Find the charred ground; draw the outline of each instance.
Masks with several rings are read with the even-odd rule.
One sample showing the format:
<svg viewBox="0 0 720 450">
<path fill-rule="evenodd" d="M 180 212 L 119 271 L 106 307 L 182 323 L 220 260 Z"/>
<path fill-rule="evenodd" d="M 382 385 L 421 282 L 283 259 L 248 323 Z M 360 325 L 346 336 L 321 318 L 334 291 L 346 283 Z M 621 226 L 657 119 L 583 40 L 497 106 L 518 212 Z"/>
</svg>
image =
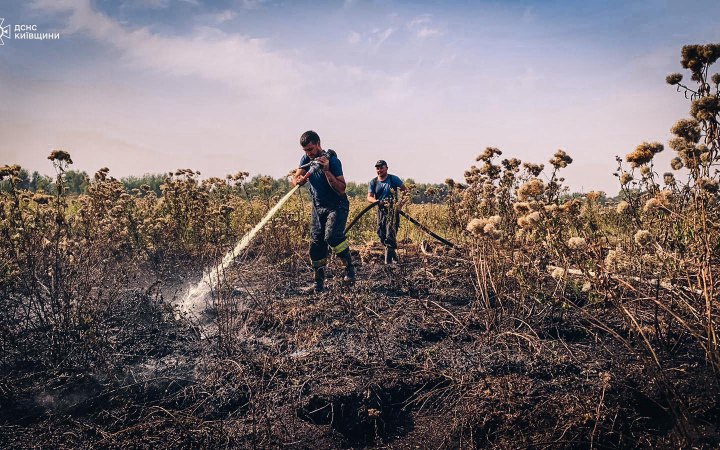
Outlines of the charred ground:
<svg viewBox="0 0 720 450">
<path fill-rule="evenodd" d="M 103 317 L 111 331 L 90 354 L 77 356 L 78 365 L 73 370 L 33 366 L 33 360 L 43 360 L 43 346 L 3 373 L 0 415 L 3 447 L 139 447 L 440 448 L 676 448 L 688 433 L 699 447 L 713 448 L 720 444 L 717 427 L 720 414 L 718 381 L 699 353 L 679 337 L 653 341 L 665 364 L 662 373 L 655 369 L 641 338 L 615 310 L 578 295 L 561 301 L 500 298 L 488 309 L 475 298 L 471 263 L 458 254 L 425 256 L 407 245 L 402 265 L 381 266 L 379 252 L 371 247 L 362 250 L 364 263 L 357 284 L 349 288 L 331 280 L 331 290 L 318 296 L 299 294 L 309 276 L 296 276 L 294 263 L 271 263 L 262 256 L 234 267 L 209 309 L 212 319 L 176 318 L 172 306 L 173 280 L 167 280 L 163 296 L 161 286 L 132 290 Z"/>
</svg>

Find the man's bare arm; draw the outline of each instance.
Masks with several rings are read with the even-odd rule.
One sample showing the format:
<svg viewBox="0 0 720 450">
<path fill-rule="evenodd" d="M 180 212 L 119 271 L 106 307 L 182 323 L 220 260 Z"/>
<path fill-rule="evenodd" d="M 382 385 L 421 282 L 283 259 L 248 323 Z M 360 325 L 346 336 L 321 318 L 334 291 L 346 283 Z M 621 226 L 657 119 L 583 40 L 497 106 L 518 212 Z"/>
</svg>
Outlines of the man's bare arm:
<svg viewBox="0 0 720 450">
<path fill-rule="evenodd" d="M 299 184 L 300 185 L 304 185 L 307 181 L 308 180 L 303 181 L 304 177 L 307 172 L 305 169 L 302 169 L 298 168 L 295 173 L 292 179 L 292 185 L 295 186 Z"/>
</svg>

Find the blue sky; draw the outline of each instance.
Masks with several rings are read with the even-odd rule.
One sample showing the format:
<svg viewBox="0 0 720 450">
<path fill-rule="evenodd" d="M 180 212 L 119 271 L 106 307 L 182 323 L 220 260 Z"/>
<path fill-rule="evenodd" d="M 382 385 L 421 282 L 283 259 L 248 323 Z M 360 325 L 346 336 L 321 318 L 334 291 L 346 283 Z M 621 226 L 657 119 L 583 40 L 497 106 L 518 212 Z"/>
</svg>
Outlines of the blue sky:
<svg viewBox="0 0 720 450">
<path fill-rule="evenodd" d="M 91 173 L 106 165 L 116 177 L 190 167 L 212 177 L 242 170 L 282 177 L 296 165 L 301 153 L 297 137 L 308 128 L 320 132 L 324 147 L 338 150 L 348 180 L 365 181 L 372 177 L 374 160 L 387 159 L 392 173 L 419 181 L 439 182 L 449 177 L 458 179 L 486 146 L 497 146 L 508 156 L 543 163 L 560 147 L 576 159 L 565 174 L 573 190 L 601 189 L 615 194 L 614 156 L 626 154 L 645 139 L 666 142 L 674 120 L 687 116 L 688 103 L 663 81 L 666 74 L 679 70 L 680 48 L 687 43 L 720 42 L 720 2 L 621 1 L 414 1 L 132 0 L 118 1 L 62 0 L 0 1 L 0 15 L 7 24 L 36 24 L 40 32 L 60 32 L 60 39 L 51 41 L 9 40 L 0 49 L 0 163 L 17 163 L 33 171 L 52 172 L 46 157 L 52 148 L 63 148 L 72 153 L 76 168 Z M 668 149 L 660 155 L 658 172 L 665 171 L 672 152 Z"/>
</svg>

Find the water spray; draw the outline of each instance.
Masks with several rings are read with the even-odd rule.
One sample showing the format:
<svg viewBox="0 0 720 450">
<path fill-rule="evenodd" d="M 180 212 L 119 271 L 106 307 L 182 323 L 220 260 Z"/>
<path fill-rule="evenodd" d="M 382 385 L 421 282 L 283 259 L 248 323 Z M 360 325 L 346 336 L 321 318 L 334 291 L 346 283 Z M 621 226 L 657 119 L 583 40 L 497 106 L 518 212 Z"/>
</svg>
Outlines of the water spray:
<svg viewBox="0 0 720 450">
<path fill-rule="evenodd" d="M 268 212 L 261 220 L 258 224 L 242 237 L 232 250 L 225 255 L 219 265 L 204 272 L 202 278 L 196 285 L 189 289 L 187 293 L 178 306 L 181 313 L 193 315 L 197 317 L 201 309 L 204 305 L 204 299 L 212 290 L 218 286 L 220 276 L 224 271 L 241 253 L 249 244 L 257 234 L 270 220 L 299 188 L 303 184 L 307 181 L 314 171 L 319 167 L 319 163 L 315 159 L 309 163 L 299 168 L 309 168 L 302 181 L 298 183 L 282 198 Z"/>
</svg>

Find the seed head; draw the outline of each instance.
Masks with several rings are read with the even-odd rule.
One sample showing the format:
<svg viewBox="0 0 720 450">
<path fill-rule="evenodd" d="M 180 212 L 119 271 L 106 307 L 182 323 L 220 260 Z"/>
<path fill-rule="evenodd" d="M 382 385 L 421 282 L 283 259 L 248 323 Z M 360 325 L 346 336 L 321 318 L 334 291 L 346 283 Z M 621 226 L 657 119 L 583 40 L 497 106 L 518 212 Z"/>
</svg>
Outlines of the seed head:
<svg viewBox="0 0 720 450">
<path fill-rule="evenodd" d="M 672 85 L 676 85 L 681 82 L 683 77 L 682 74 L 678 73 L 671 73 L 673 74 L 669 74 L 666 78 L 666 83 Z"/>
<path fill-rule="evenodd" d="M 620 183 L 623 185 L 625 185 L 629 183 L 633 180 L 633 176 L 628 172 L 623 172 L 620 176 Z"/>
<path fill-rule="evenodd" d="M 669 172 L 665 172 L 663 176 L 663 180 L 665 185 L 671 185 L 675 183 L 675 179 L 674 174 L 673 174 Z"/>
<path fill-rule="evenodd" d="M 487 147 L 481 154 L 476 157 L 476 161 L 483 161 L 487 162 L 491 160 L 492 159 L 494 155 L 501 155 L 502 153 L 499 149 L 492 147 Z"/>
<path fill-rule="evenodd" d="M 564 150 L 560 149 L 554 154 L 553 158 L 549 162 L 556 168 L 564 168 L 574 160 L 570 157 Z"/>
<path fill-rule="evenodd" d="M 518 189 L 517 193 L 520 200 L 526 200 L 530 198 L 536 198 L 541 195 L 545 192 L 545 186 L 542 180 L 537 178 L 533 178 L 524 184 Z"/>
<path fill-rule="evenodd" d="M 530 206 L 528 202 L 518 202 L 513 204 L 513 208 L 516 214 L 519 215 L 523 215 L 529 212 L 530 212 Z"/>
<path fill-rule="evenodd" d="M 563 279 L 565 276 L 565 269 L 564 269 L 560 267 L 556 267 L 552 272 L 551 274 L 552 278 L 559 281 Z"/>
<path fill-rule="evenodd" d="M 619 269 L 623 265 L 625 258 L 625 254 L 620 250 L 609 250 L 609 251 L 604 261 L 607 269 L 615 271 Z"/>
<path fill-rule="evenodd" d="M 648 199 L 643 208 L 644 213 L 645 212 L 651 212 L 660 208 L 662 206 L 661 205 L 660 201 L 656 198 L 651 198 L 649 199 Z"/>
<path fill-rule="evenodd" d="M 718 193 L 719 185 L 717 180 L 705 177 L 699 179 L 697 183 L 700 189 L 709 193 Z"/>
<path fill-rule="evenodd" d="M 530 213 L 525 216 L 519 218 L 517 222 L 520 227 L 525 228 L 533 228 L 539 224 L 541 217 L 539 211 L 535 211 Z"/>
<path fill-rule="evenodd" d="M 663 147 L 662 144 L 655 142 L 651 143 L 643 142 L 632 152 L 626 155 L 627 162 L 631 163 L 631 167 L 637 167 L 649 163 L 653 159 L 654 155 L 662 151 Z"/>
<path fill-rule="evenodd" d="M 539 176 L 539 174 L 543 171 L 544 167 L 544 164 L 524 163 L 523 166 L 527 171 L 530 174 L 535 177 Z"/>
<path fill-rule="evenodd" d="M 710 121 L 720 113 L 720 99 L 712 94 L 693 101 L 690 110 L 691 115 L 698 120 Z"/>
<path fill-rule="evenodd" d="M 69 153 L 61 149 L 54 149 L 48 157 L 49 160 L 54 161 L 65 162 L 68 164 L 73 164 Z"/>
<path fill-rule="evenodd" d="M 473 218 L 468 224 L 466 228 L 468 231 L 475 235 L 477 235 L 481 234 L 485 224 L 488 223 L 484 220 L 479 218 Z"/>
<path fill-rule="evenodd" d="M 671 130 L 673 134 L 684 139 L 689 142 L 696 143 L 700 140 L 701 136 L 701 132 L 699 124 L 696 119 L 679 119 L 674 125 Z"/>
<path fill-rule="evenodd" d="M 684 165 L 682 160 L 680 157 L 676 157 L 671 160 L 671 168 L 674 170 L 680 170 Z"/>
<path fill-rule="evenodd" d="M 618 203 L 616 210 L 618 214 L 623 214 L 627 213 L 630 208 L 630 203 L 629 203 L 624 200 Z"/>
<path fill-rule="evenodd" d="M 637 244 L 643 247 L 647 246 L 653 241 L 653 237 L 651 233 L 647 230 L 638 230 L 634 236 L 634 239 Z"/>
</svg>

